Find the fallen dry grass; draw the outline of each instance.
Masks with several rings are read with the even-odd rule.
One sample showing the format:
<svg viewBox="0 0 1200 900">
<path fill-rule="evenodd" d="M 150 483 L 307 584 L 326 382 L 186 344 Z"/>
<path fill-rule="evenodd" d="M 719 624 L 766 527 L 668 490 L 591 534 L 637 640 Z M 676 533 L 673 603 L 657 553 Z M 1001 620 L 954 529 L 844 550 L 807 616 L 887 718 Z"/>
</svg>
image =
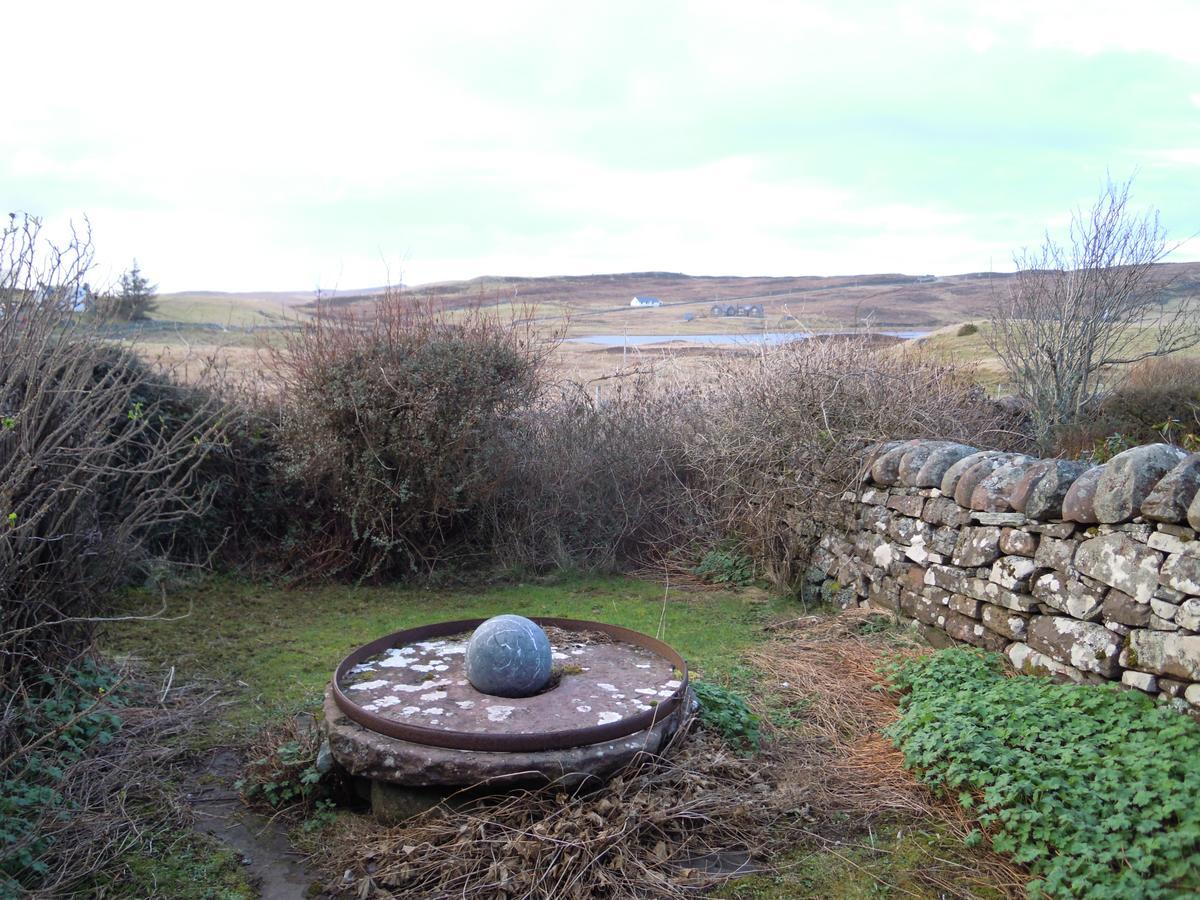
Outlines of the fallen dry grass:
<svg viewBox="0 0 1200 900">
<path fill-rule="evenodd" d="M 620 775 L 597 789 L 569 789 L 557 784 L 496 797 L 477 798 L 438 807 L 402 825 L 386 829 L 364 818 L 339 832 L 315 861 L 343 875 L 326 888 L 333 896 L 396 898 L 559 898 L 577 900 L 596 898 L 672 898 L 696 895 L 740 872 L 756 871 L 764 864 L 769 843 L 791 814 L 765 759 L 748 760 L 735 755 L 713 736 L 701 732 L 678 740 L 661 756 L 645 754 Z"/>
<path fill-rule="evenodd" d="M 911 828 L 934 827 L 961 841 L 976 827 L 964 809 L 952 800 L 934 795 L 905 768 L 903 755 L 881 731 L 899 718 L 895 697 L 885 692 L 880 667 L 890 658 L 931 652 L 928 646 L 889 625 L 880 614 L 861 608 L 832 616 L 808 616 L 773 628 L 776 638 L 753 649 L 746 660 L 772 684 L 772 705 L 802 709 L 800 724 L 785 731 L 775 728 L 775 738 L 792 744 L 792 751 L 781 755 L 773 776 L 808 798 L 814 818 L 825 827 L 809 828 L 806 835 L 821 849 L 834 853 L 881 821 L 904 823 Z M 941 897 L 975 897 L 980 887 L 1007 897 L 1023 897 L 1026 873 L 1003 857 L 980 848 L 966 857 L 961 852 L 942 854 L 931 848 L 919 869 L 919 881 Z M 844 824 L 841 830 L 828 826 L 836 821 Z"/>
</svg>

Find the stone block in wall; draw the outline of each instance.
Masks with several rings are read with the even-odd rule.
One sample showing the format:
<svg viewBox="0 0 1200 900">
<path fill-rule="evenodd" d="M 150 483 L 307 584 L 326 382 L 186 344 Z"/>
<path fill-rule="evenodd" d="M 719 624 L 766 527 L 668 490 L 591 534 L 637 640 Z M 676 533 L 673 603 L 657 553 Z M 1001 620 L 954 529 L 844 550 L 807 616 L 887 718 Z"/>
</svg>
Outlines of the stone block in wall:
<svg viewBox="0 0 1200 900">
<path fill-rule="evenodd" d="M 905 482 L 921 488 L 939 488 L 946 473 L 953 464 L 966 457 L 978 452 L 976 448 L 961 444 L 952 443 L 933 450 L 912 480 Z"/>
<path fill-rule="evenodd" d="M 993 632 L 1011 639 L 1024 640 L 1026 636 L 1029 616 L 1002 607 L 984 603 L 981 610 L 981 618 L 983 626 Z"/>
<path fill-rule="evenodd" d="M 1181 607 L 1178 605 L 1152 596 L 1149 603 L 1152 616 L 1156 616 L 1163 620 L 1174 623 L 1177 612 Z"/>
<path fill-rule="evenodd" d="M 1016 642 L 1008 646 L 1006 653 L 1015 669 L 1024 674 L 1061 677 L 1076 682 L 1090 682 L 1093 677 L 1048 655 L 1039 652 L 1025 643 Z"/>
<path fill-rule="evenodd" d="M 1024 612 L 1036 610 L 1037 602 L 1034 597 L 1004 588 L 981 577 L 970 575 L 960 569 L 950 566 L 931 565 L 926 572 L 925 583 L 955 593 L 963 594 L 976 599 Z"/>
<path fill-rule="evenodd" d="M 959 641 L 994 651 L 1002 651 L 1007 645 L 1008 639 L 985 627 L 977 621 L 952 611 L 946 611 L 945 620 L 941 627 L 952 637 Z"/>
<path fill-rule="evenodd" d="M 955 593 L 950 595 L 948 605 L 950 609 L 960 614 L 976 620 L 980 619 L 982 602 L 977 599 L 961 594 Z"/>
<path fill-rule="evenodd" d="M 1140 507 L 1156 485 L 1181 462 L 1188 457 L 1184 451 L 1165 443 L 1158 443 L 1135 447 L 1118 454 L 1106 463 L 1093 498 L 1093 507 L 1098 521 L 1104 523 L 1125 522 L 1139 514 Z"/>
<path fill-rule="evenodd" d="M 929 524 L 920 520 L 901 515 L 894 515 L 888 526 L 887 533 L 892 540 L 902 544 L 910 545 L 919 537 L 921 544 L 927 544 L 932 537 L 933 529 Z"/>
<path fill-rule="evenodd" d="M 1130 670 L 1125 670 L 1121 676 L 1121 683 L 1129 687 L 1138 689 L 1146 693 L 1154 694 L 1158 692 L 1157 678 L 1152 674 Z"/>
<path fill-rule="evenodd" d="M 1103 602 L 1107 592 L 1106 588 L 1086 584 L 1081 579 L 1068 577 L 1056 571 L 1040 575 L 1033 583 L 1032 594 L 1042 605 L 1081 620 L 1094 620 L 1101 617 Z"/>
<path fill-rule="evenodd" d="M 1154 531 L 1153 525 L 1146 523 L 1130 523 L 1099 525 L 1099 533 L 1121 532 L 1127 535 L 1132 539 L 1145 545 Z"/>
<path fill-rule="evenodd" d="M 859 500 L 860 503 L 866 505 L 885 505 L 889 495 L 889 491 L 873 487 L 868 487 L 863 490 Z"/>
<path fill-rule="evenodd" d="M 1009 555 L 1031 557 L 1035 556 L 1038 544 L 1037 536 L 1013 527 L 1002 528 L 999 543 L 999 547 L 1002 552 Z"/>
<path fill-rule="evenodd" d="M 1012 490 L 1033 460 L 1025 456 L 1019 456 L 993 471 L 978 483 L 971 494 L 968 505 L 974 510 L 988 512 L 1006 512 L 1012 510 L 1009 500 Z"/>
<path fill-rule="evenodd" d="M 945 448 L 957 446 L 954 442 L 946 441 L 924 440 L 903 452 L 898 468 L 897 483 L 914 487 L 925 487 L 936 486 L 936 484 L 924 485 L 917 485 L 918 475 L 925 463 L 936 453 Z"/>
<path fill-rule="evenodd" d="M 1033 559 L 1026 556 L 1001 556 L 992 566 L 989 576 L 989 580 L 1008 589 L 1024 592 L 1028 590 L 1030 579 L 1037 567 Z"/>
<path fill-rule="evenodd" d="M 925 499 L 916 494 L 900 494 L 893 492 L 888 498 L 886 506 L 904 515 L 919 518 L 921 514 Z"/>
<path fill-rule="evenodd" d="M 1067 572 L 1072 568 L 1075 554 L 1080 542 L 1075 539 L 1059 539 L 1043 535 L 1034 557 L 1036 565 L 1040 568 L 1054 569 L 1060 572 Z"/>
<path fill-rule="evenodd" d="M 948 558 L 953 552 L 957 543 L 959 535 L 958 529 L 948 526 L 943 526 L 935 529 L 930 542 L 930 547 L 936 552 Z"/>
<path fill-rule="evenodd" d="M 912 545 L 904 550 L 904 555 L 913 562 L 921 565 L 942 564 L 946 561 L 945 556 L 926 547 L 922 537 L 918 536 L 913 539 Z"/>
<path fill-rule="evenodd" d="M 866 600 L 869 607 L 883 611 L 895 613 L 899 610 L 898 600 L 900 589 L 899 585 L 892 579 L 884 579 L 872 584 L 868 591 Z"/>
<path fill-rule="evenodd" d="M 957 527 L 969 523 L 969 512 L 961 507 L 950 498 L 944 497 L 927 499 L 922 512 L 922 518 L 931 524 Z"/>
<path fill-rule="evenodd" d="M 1178 608 L 1174 620 L 1180 627 L 1192 631 L 1200 631 L 1200 599 L 1192 598 L 1183 602 Z"/>
<path fill-rule="evenodd" d="M 964 472 L 957 482 L 953 495 L 956 502 L 964 508 L 971 508 L 971 500 L 975 490 L 981 482 L 994 472 L 1018 458 L 1025 458 L 1015 454 L 1002 453 L 997 455 L 981 459 Z"/>
<path fill-rule="evenodd" d="M 1183 695 L 1188 685 L 1184 682 L 1168 678 L 1160 677 L 1157 679 L 1159 692 L 1171 697 L 1178 697 Z"/>
<path fill-rule="evenodd" d="M 1183 635 L 1169 632 L 1142 630 L 1134 630 L 1128 637 L 1127 661 L 1130 667 L 1160 675 L 1170 676 L 1186 681 L 1200 681 L 1200 635 Z"/>
<path fill-rule="evenodd" d="M 1000 555 L 999 546 L 1000 529 L 995 527 L 963 527 L 951 559 L 954 565 L 968 567 L 988 565 L 995 561 Z"/>
<path fill-rule="evenodd" d="M 926 568 L 916 565 L 905 565 L 902 571 L 893 577 L 902 589 L 907 589 L 919 593 L 927 585 L 926 574 Z"/>
<path fill-rule="evenodd" d="M 1010 506 L 1016 511 L 1021 512 L 1031 519 L 1058 519 L 1062 514 L 1063 500 L 1074 481 L 1090 467 L 1084 463 L 1061 460 L 1041 460 L 1028 467 L 1009 495 Z"/>
<path fill-rule="evenodd" d="M 1109 590 L 1105 597 L 1102 607 L 1102 617 L 1132 627 L 1148 627 L 1150 619 L 1151 611 L 1149 603 L 1139 603 L 1132 597 L 1114 588 Z"/>
<path fill-rule="evenodd" d="M 869 506 L 863 508 L 862 523 L 863 529 L 882 534 L 886 532 L 893 515 L 891 511 L 882 506 Z"/>
<path fill-rule="evenodd" d="M 1160 585 L 1154 592 L 1153 596 L 1160 599 L 1176 604 L 1181 603 L 1188 597 L 1184 593 L 1169 587 L 1160 584 Z"/>
<path fill-rule="evenodd" d="M 1027 519 L 1023 514 L 1011 512 L 972 512 L 970 515 L 971 521 L 980 525 L 1006 527 L 1019 527 L 1027 524 Z"/>
<path fill-rule="evenodd" d="M 1148 601 L 1158 585 L 1159 572 L 1162 561 L 1161 554 L 1135 542 L 1124 534 L 1114 533 L 1083 541 L 1074 555 L 1074 567 L 1083 573 L 1107 585 L 1118 589 L 1140 601 Z"/>
<path fill-rule="evenodd" d="M 1177 535 L 1157 530 L 1148 539 L 1147 544 L 1150 548 L 1168 553 L 1182 553 L 1200 557 L 1200 542 L 1192 538 L 1184 538 Z M 1190 528 L 1187 533 L 1191 534 Z"/>
<path fill-rule="evenodd" d="M 1200 531 L 1200 491 L 1192 501 L 1188 508 L 1187 515 L 1187 524 L 1196 531 Z"/>
<path fill-rule="evenodd" d="M 888 542 L 882 536 L 870 531 L 860 531 L 854 536 L 853 549 L 854 555 L 864 559 L 872 559 L 875 551 Z"/>
<path fill-rule="evenodd" d="M 899 467 L 904 454 L 909 450 L 919 446 L 922 442 L 918 440 L 910 440 L 892 447 L 879 455 L 870 466 L 870 479 L 878 485 L 892 485 L 896 483 L 899 477 Z"/>
<path fill-rule="evenodd" d="M 1058 539 L 1065 539 L 1073 535 L 1077 527 L 1074 523 L 1066 522 L 1031 522 L 1023 528 L 1029 531 L 1043 536 Z"/>
<path fill-rule="evenodd" d="M 1160 571 L 1159 580 L 1161 584 L 1185 594 L 1200 595 L 1200 556 L 1196 556 L 1189 553 L 1175 553 L 1168 556 Z"/>
<path fill-rule="evenodd" d="M 1095 623 L 1079 621 L 1065 616 L 1035 616 L 1029 621 L 1027 642 L 1029 646 L 1038 651 L 1084 672 L 1094 672 L 1106 678 L 1114 678 L 1119 670 L 1118 658 L 1120 654 L 1122 642 L 1120 637 Z"/>
<path fill-rule="evenodd" d="M 1185 690 L 1183 696 L 1190 705 L 1194 707 L 1200 708 L 1200 684 L 1194 684 L 1188 686 Z"/>
<path fill-rule="evenodd" d="M 942 494 L 951 498 L 955 497 L 958 485 L 963 476 L 975 466 L 981 462 L 1006 455 L 998 451 L 981 451 L 962 458 L 950 466 L 945 473 L 939 487 Z"/>
<path fill-rule="evenodd" d="M 1104 472 L 1104 466 L 1099 466 L 1083 472 L 1072 484 L 1064 497 L 1062 504 L 1062 518 L 1068 521 L 1086 524 L 1092 524 L 1098 521 L 1094 508 L 1095 493 Z"/>
</svg>

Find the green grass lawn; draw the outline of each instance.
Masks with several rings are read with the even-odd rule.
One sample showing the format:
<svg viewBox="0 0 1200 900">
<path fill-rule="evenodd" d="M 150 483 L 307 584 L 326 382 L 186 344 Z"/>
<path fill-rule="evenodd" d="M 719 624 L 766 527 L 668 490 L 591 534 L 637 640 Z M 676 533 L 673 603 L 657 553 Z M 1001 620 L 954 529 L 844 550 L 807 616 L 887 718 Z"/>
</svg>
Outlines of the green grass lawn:
<svg viewBox="0 0 1200 900">
<path fill-rule="evenodd" d="M 625 626 L 663 638 L 683 654 L 694 671 L 716 681 L 745 683 L 749 675 L 741 666 L 741 651 L 759 636 L 761 627 L 770 617 L 790 612 L 792 604 L 757 591 L 667 591 L 658 584 L 626 578 L 578 578 L 543 584 L 454 589 L 336 586 L 292 590 L 222 578 L 171 597 L 162 621 L 114 623 L 107 628 L 101 642 L 109 653 L 137 658 L 154 668 L 176 667 L 176 679 L 200 677 L 217 681 L 234 701 L 209 733 L 196 739 L 215 743 L 240 741 L 264 723 L 287 714 L 316 708 L 336 664 L 350 651 L 369 640 L 397 630 L 438 621 L 496 615 L 504 612 L 589 619 Z M 152 612 L 159 606 L 156 597 L 130 592 L 123 604 L 129 612 Z"/>
</svg>

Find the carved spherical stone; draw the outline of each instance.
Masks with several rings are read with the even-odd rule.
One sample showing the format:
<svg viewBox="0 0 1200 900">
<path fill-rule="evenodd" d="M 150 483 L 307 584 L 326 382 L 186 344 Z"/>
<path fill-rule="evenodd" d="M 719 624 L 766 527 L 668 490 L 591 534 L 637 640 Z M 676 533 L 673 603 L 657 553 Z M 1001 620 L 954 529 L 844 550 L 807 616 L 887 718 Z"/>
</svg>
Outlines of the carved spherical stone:
<svg viewBox="0 0 1200 900">
<path fill-rule="evenodd" d="M 518 615 L 506 614 L 488 619 L 476 629 L 469 641 L 465 658 L 466 675 L 471 684 L 482 693 L 506 697 L 524 697 L 533 695 L 545 688 L 551 676 L 552 653 L 549 641 L 543 630 L 533 621 Z"/>
</svg>

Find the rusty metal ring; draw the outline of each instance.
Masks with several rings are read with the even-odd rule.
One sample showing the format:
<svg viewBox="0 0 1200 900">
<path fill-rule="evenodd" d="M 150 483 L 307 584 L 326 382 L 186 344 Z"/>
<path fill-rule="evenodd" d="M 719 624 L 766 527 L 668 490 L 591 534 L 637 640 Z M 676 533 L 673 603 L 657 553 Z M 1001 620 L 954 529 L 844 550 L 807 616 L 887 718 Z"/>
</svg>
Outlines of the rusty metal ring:
<svg viewBox="0 0 1200 900">
<path fill-rule="evenodd" d="M 339 684 L 353 666 L 386 649 L 472 630 L 486 620 L 481 618 L 443 622 L 400 631 L 372 641 L 351 652 L 336 668 L 332 684 L 332 694 L 337 705 L 346 716 L 371 731 L 404 741 L 431 746 L 476 751 L 522 752 L 563 749 L 611 741 L 649 729 L 675 712 L 683 701 L 689 686 L 687 664 L 680 654 L 664 642 L 624 627 L 589 621 L 547 617 L 529 617 L 538 624 L 573 631 L 595 631 L 654 652 L 668 661 L 681 672 L 680 685 L 671 696 L 650 709 L 607 724 L 541 733 L 497 734 L 451 731 L 401 723 L 366 710 L 345 695 Z"/>
</svg>

